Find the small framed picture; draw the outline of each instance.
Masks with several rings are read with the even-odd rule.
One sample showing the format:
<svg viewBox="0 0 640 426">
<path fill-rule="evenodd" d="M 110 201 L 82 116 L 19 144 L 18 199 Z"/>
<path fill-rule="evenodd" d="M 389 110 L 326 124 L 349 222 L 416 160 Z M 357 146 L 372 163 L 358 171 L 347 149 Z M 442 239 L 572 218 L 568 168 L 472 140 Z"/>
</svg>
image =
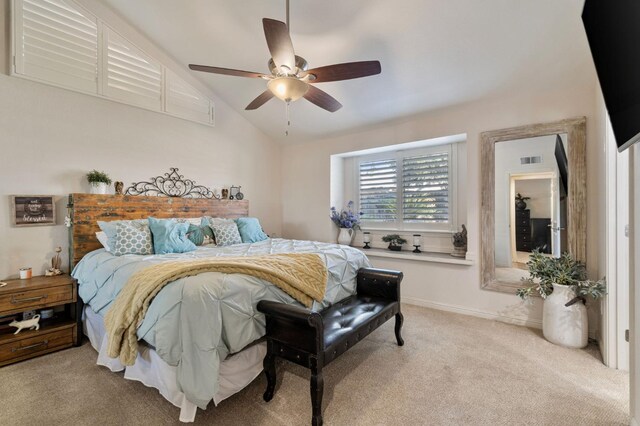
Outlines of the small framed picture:
<svg viewBox="0 0 640 426">
<path fill-rule="evenodd" d="M 14 226 L 35 226 L 56 225 L 54 196 L 26 195 L 14 195 L 12 198 L 13 213 L 12 217 Z"/>
</svg>

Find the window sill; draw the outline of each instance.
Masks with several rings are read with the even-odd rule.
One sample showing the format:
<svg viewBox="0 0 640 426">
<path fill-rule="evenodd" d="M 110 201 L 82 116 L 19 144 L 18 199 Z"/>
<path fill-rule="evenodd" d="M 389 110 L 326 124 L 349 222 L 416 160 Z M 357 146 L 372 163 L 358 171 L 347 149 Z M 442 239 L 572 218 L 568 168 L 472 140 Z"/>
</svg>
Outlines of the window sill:
<svg viewBox="0 0 640 426">
<path fill-rule="evenodd" d="M 428 230 L 426 229 L 399 229 L 391 227 L 383 227 L 379 228 L 368 226 L 362 225 L 360 230 L 364 232 L 381 232 L 379 233 L 388 232 L 392 232 L 402 234 L 419 234 L 423 235 L 430 234 L 446 234 L 450 235 L 456 232 L 451 230 L 441 229 L 443 230 L 433 229 Z"/>
<path fill-rule="evenodd" d="M 408 251 L 394 252 L 387 249 L 374 248 L 368 249 L 357 248 L 369 257 L 391 258 L 416 261 L 441 263 L 463 265 L 468 266 L 472 266 L 475 262 L 462 258 L 454 257 L 446 253 L 427 252 L 415 253 Z"/>
</svg>

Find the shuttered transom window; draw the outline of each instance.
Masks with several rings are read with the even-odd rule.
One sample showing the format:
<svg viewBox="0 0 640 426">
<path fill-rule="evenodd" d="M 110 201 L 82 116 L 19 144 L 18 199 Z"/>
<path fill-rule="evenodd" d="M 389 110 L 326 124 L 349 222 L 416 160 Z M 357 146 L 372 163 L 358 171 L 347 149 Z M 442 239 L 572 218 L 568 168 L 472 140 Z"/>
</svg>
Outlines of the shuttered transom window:
<svg viewBox="0 0 640 426">
<path fill-rule="evenodd" d="M 162 85 L 162 72 L 161 65 L 114 32 L 107 29 L 104 34 L 106 57 L 106 76 L 104 94 L 110 97 L 144 107 L 160 109 L 161 105 Z"/>
<path fill-rule="evenodd" d="M 23 0 L 22 7 L 16 10 L 22 24 L 16 29 L 17 49 L 23 54 L 16 56 L 16 71 L 40 79 L 53 82 L 62 86 L 86 92 L 97 93 L 98 45 L 98 31 L 95 19 L 84 15 L 71 4 L 61 0 Z"/>
<path fill-rule="evenodd" d="M 214 123 L 213 102 L 155 58 L 118 33 L 83 7 L 72 0 L 13 0 L 12 16 L 13 42 L 13 75 L 131 105 L 210 125 Z"/>
<path fill-rule="evenodd" d="M 455 157 L 452 145 L 423 148 L 357 157 L 358 209 L 362 212 L 363 226 L 371 228 L 406 230 L 449 230 L 454 226 L 453 219 L 453 166 Z"/>
</svg>

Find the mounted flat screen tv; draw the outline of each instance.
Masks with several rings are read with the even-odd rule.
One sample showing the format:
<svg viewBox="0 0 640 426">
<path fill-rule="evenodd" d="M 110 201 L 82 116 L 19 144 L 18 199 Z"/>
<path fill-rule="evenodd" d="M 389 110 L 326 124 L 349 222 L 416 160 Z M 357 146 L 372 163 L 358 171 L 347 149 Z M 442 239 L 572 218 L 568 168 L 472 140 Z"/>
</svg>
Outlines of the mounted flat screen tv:
<svg viewBox="0 0 640 426">
<path fill-rule="evenodd" d="M 582 18 L 604 98 L 619 151 L 623 151 L 640 139 L 640 0 L 585 0 Z"/>
</svg>

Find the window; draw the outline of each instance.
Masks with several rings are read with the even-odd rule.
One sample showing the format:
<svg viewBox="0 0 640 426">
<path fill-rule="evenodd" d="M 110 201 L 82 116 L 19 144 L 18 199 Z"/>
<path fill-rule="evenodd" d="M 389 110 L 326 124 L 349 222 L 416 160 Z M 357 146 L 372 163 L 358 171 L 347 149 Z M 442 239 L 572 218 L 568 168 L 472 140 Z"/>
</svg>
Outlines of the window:
<svg viewBox="0 0 640 426">
<path fill-rule="evenodd" d="M 84 92 L 97 93 L 98 43 L 98 32 L 96 19 L 63 0 L 22 0 L 15 9 L 16 22 L 20 24 L 15 26 L 15 36 L 17 53 L 15 61 L 15 69 L 16 73 L 32 76 L 37 79 L 51 82 L 64 87 Z"/>
<path fill-rule="evenodd" d="M 161 106 L 162 84 L 162 70 L 161 65 L 114 32 L 106 28 L 103 34 L 105 58 L 105 67 L 106 75 L 103 82 L 103 94 L 108 97 L 146 108 L 160 110 Z"/>
<path fill-rule="evenodd" d="M 64 88 L 210 125 L 214 124 L 213 102 L 155 59 L 118 34 L 106 24 L 71 0 L 14 0 L 13 16 L 13 42 L 14 64 L 11 74 Z"/>
<path fill-rule="evenodd" d="M 455 227 L 455 166 L 456 156 L 452 144 L 439 146 L 388 152 L 356 157 L 357 191 L 358 207 L 362 214 L 363 227 L 372 229 L 449 231 Z"/>
</svg>

